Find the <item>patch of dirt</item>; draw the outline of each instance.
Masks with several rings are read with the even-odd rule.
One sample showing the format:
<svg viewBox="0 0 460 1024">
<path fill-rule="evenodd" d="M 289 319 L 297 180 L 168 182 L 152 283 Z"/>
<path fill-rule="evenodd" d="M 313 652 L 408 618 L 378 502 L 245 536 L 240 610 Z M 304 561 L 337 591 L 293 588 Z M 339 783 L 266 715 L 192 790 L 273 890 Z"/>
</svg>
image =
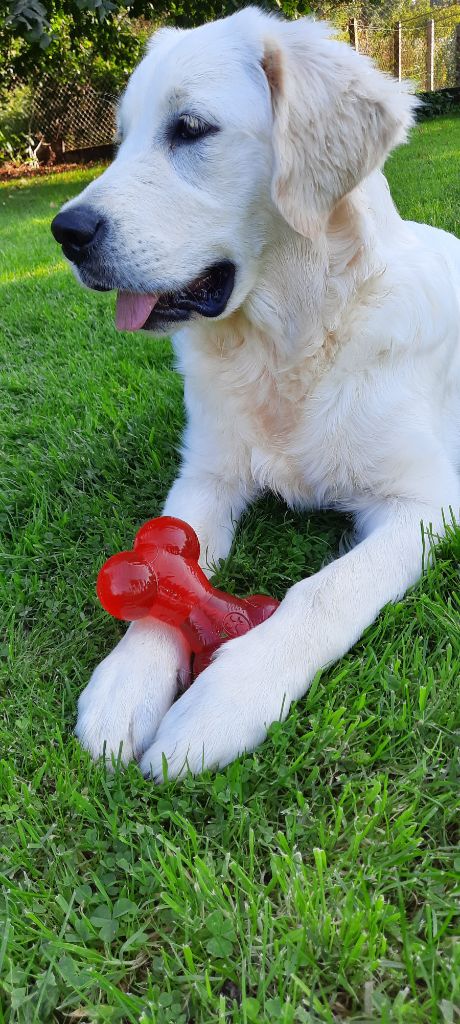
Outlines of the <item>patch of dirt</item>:
<svg viewBox="0 0 460 1024">
<path fill-rule="evenodd" d="M 29 178 L 62 173 L 73 170 L 88 168 L 101 164 L 101 160 L 96 160 L 86 163 L 64 163 L 45 165 L 35 167 L 28 164 L 18 165 L 10 163 L 6 163 L 0 166 L 0 181 L 15 180 L 21 178 Z"/>
</svg>

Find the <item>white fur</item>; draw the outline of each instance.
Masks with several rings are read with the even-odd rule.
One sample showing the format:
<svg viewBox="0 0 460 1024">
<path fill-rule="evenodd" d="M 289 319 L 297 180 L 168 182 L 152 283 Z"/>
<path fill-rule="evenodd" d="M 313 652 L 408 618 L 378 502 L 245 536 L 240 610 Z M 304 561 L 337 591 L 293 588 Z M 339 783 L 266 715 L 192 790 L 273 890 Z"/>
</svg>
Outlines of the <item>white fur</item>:
<svg viewBox="0 0 460 1024">
<path fill-rule="evenodd" d="M 423 541 L 421 520 L 441 536 L 445 517 L 460 509 L 460 242 L 440 230 L 401 221 L 380 168 L 390 149 L 406 137 L 413 103 L 406 90 L 377 71 L 367 59 L 328 37 L 326 27 L 302 20 L 287 24 L 251 9 L 193 31 L 166 30 L 158 33 L 129 85 L 119 114 L 126 137 L 112 166 L 86 190 L 83 201 L 94 204 L 112 221 L 111 255 L 115 285 L 140 291 L 181 286 L 215 259 L 231 258 L 238 266 L 236 286 L 225 314 L 216 321 L 194 320 L 174 337 L 179 369 L 184 376 L 187 417 L 182 467 L 164 511 L 188 520 L 199 534 L 205 563 L 211 564 L 229 552 L 236 523 L 247 503 L 266 486 L 302 508 L 335 507 L 354 513 L 360 541 L 355 548 L 314 576 L 292 587 L 274 616 L 247 635 L 225 645 L 189 691 L 173 704 L 177 673 L 184 670 L 184 650 L 176 633 L 149 622 L 134 626 L 98 669 L 80 699 L 77 735 L 94 756 L 106 752 L 140 758 L 141 771 L 161 780 L 165 754 L 171 775 L 224 764 L 263 741 L 268 724 L 287 715 L 291 701 L 303 695 L 317 670 L 345 654 L 386 603 L 400 598 L 422 573 Z M 200 151 L 171 155 L 160 130 L 166 116 L 186 106 L 215 119 L 221 129 Z"/>
</svg>

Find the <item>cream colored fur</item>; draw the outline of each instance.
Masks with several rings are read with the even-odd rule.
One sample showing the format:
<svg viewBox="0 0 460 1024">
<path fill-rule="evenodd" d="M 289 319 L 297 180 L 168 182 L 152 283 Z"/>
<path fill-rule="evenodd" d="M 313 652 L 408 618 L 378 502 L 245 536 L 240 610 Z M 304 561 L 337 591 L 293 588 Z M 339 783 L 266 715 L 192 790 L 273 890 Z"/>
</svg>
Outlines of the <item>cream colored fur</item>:
<svg viewBox="0 0 460 1024">
<path fill-rule="evenodd" d="M 122 287 L 143 292 L 184 283 L 215 259 L 230 258 L 238 265 L 236 286 L 225 314 L 218 320 L 197 319 L 178 332 L 174 339 L 179 369 L 184 376 L 187 417 L 181 470 L 165 504 L 165 512 L 187 519 L 198 532 L 207 565 L 228 555 L 237 521 L 247 504 L 266 487 L 304 509 L 327 507 L 344 509 L 355 515 L 358 544 L 347 554 L 290 589 L 275 616 L 246 636 L 228 643 L 189 691 L 174 704 L 178 673 L 187 669 L 184 648 L 176 631 L 147 622 L 130 627 L 124 639 L 96 670 L 79 703 L 77 735 L 94 756 L 106 753 L 139 758 L 142 771 L 160 781 L 164 753 L 171 776 L 225 764 L 262 741 L 270 723 L 287 715 L 291 702 L 304 694 L 317 671 L 346 652 L 387 602 L 399 599 L 423 572 L 423 525 L 441 536 L 446 518 L 460 509 L 460 242 L 442 231 L 400 220 L 380 168 L 391 149 L 406 138 L 414 102 L 407 92 L 342 43 L 331 40 L 326 27 L 304 20 L 287 24 L 250 9 L 190 32 L 160 31 L 129 85 L 120 112 L 125 139 L 113 164 L 83 195 L 113 223 L 112 258 Z M 220 127 L 198 162 L 191 153 L 174 161 L 160 139 L 165 114 L 183 104 L 213 117 Z"/>
</svg>

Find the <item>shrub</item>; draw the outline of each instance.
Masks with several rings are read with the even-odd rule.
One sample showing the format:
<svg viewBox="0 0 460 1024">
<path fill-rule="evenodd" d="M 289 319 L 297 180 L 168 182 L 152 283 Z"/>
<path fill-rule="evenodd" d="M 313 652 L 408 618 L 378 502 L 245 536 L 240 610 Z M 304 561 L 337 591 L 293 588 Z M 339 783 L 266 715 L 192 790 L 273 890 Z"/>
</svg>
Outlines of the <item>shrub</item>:
<svg viewBox="0 0 460 1024">
<path fill-rule="evenodd" d="M 32 154 L 32 141 L 29 130 L 29 117 L 31 90 L 30 86 L 21 85 L 13 89 L 10 94 L 0 99 L 0 162 L 22 162 L 33 159 Z"/>
</svg>

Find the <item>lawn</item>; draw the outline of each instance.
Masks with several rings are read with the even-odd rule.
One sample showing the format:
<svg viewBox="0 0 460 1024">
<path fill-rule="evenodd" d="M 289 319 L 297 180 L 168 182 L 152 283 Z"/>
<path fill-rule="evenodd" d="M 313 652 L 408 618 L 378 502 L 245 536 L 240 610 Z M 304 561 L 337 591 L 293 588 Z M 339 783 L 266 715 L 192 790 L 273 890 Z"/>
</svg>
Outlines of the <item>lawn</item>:
<svg viewBox="0 0 460 1024">
<path fill-rule="evenodd" d="M 123 630 L 97 606 L 93 582 L 107 555 L 130 544 L 137 525 L 158 513 L 176 471 L 183 418 L 181 381 L 174 371 L 170 342 L 115 333 L 112 298 L 80 290 L 64 263 L 48 229 L 54 211 L 97 173 L 93 169 L 8 185 L 0 188 L 1 560 L 0 598 L 2 602 L 0 756 L 0 1021 L 152 1021 L 158 1024 L 295 1024 L 346 1021 L 457 1023 L 460 1011 L 459 901 L 460 881 L 459 821 L 460 531 L 450 535 L 425 579 L 397 605 L 388 607 L 345 659 L 318 678 L 283 726 L 273 727 L 263 747 L 217 774 L 158 787 L 142 779 L 135 764 L 112 775 L 91 762 L 72 736 L 77 696 L 92 670 Z M 219 572 L 218 583 L 241 594 L 262 589 L 281 597 L 290 583 L 315 570 L 336 551 L 347 521 L 332 515 L 299 516 L 269 496 L 244 518 L 232 553 Z M 392 156 L 387 172 L 402 213 L 460 232 L 460 119 L 442 118 L 416 128 L 411 146 Z"/>
</svg>

